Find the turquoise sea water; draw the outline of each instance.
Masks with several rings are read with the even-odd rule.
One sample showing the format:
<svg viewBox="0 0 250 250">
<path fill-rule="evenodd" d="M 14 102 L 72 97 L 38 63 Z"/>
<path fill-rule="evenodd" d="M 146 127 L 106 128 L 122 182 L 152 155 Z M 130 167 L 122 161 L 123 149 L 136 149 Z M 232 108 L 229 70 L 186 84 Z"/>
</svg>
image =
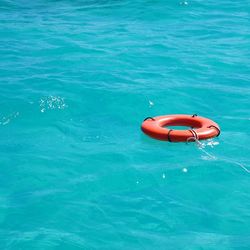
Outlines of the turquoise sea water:
<svg viewBox="0 0 250 250">
<path fill-rule="evenodd" d="M 250 105 L 250 1 L 208 0 L 167 1 L 159 0 L 98 0 L 54 1 L 0 0 L 0 167 L 0 249 L 22 250 L 119 249 L 217 249 L 250 249 L 250 150 L 249 145 Z M 188 114 L 198 114 L 214 120 L 221 126 L 221 137 L 208 141 L 203 141 L 202 148 L 194 144 L 160 142 L 147 137 L 139 129 L 144 117 L 177 113 Z"/>
</svg>

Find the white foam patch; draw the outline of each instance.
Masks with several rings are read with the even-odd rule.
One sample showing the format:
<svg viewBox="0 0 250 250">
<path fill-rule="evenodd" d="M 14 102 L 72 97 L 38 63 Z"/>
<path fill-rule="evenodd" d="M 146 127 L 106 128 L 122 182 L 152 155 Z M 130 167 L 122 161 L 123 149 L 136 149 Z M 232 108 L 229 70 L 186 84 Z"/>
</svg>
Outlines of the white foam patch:
<svg viewBox="0 0 250 250">
<path fill-rule="evenodd" d="M 1 118 L 0 119 L 0 125 L 4 125 L 3 126 L 8 124 L 14 119 L 18 116 L 19 116 L 19 112 L 16 112 L 12 113 L 6 116 L 4 116 Z"/>
<path fill-rule="evenodd" d="M 154 106 L 154 104 L 150 99 L 149 101 L 149 106 L 150 108 Z"/>
<path fill-rule="evenodd" d="M 205 141 L 199 141 L 197 140 L 196 142 L 199 149 L 203 149 L 207 147 L 209 147 L 213 148 L 218 145 L 219 145 L 219 142 L 217 141 L 212 140 L 214 139 L 209 139 Z"/>
<path fill-rule="evenodd" d="M 188 171 L 188 169 L 187 168 L 183 168 L 182 171 L 183 173 L 187 173 Z"/>
<path fill-rule="evenodd" d="M 40 103 L 40 111 L 43 113 L 48 110 L 50 110 L 57 109 L 62 110 L 66 108 L 67 108 L 67 106 L 65 102 L 64 98 L 63 98 L 59 96 L 48 96 L 50 97 L 45 97 L 41 99 L 39 103 Z"/>
<path fill-rule="evenodd" d="M 217 159 L 213 156 L 207 155 L 203 155 L 202 154 L 201 159 L 207 161 L 211 161 Z"/>
<path fill-rule="evenodd" d="M 213 141 L 215 140 L 211 139 L 207 141 L 206 146 L 210 146 L 212 148 L 220 144 L 219 143 L 218 141 Z"/>
<path fill-rule="evenodd" d="M 181 0 L 180 5 L 188 5 L 188 2 L 186 1 L 182 1 Z"/>
</svg>

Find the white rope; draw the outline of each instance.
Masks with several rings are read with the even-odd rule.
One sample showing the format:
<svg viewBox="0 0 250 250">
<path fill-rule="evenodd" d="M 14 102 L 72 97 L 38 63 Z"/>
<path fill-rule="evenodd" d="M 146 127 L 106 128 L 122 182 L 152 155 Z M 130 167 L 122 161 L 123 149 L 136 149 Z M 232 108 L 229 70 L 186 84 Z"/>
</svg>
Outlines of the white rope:
<svg viewBox="0 0 250 250">
<path fill-rule="evenodd" d="M 190 142 L 190 140 L 194 141 L 198 147 L 201 151 L 212 159 L 216 160 L 218 158 L 213 155 L 207 152 L 204 148 L 204 144 L 201 143 L 197 138 L 193 137 L 189 137 L 187 140 L 187 142 Z M 238 162 L 226 159 L 227 158 L 220 158 L 223 160 L 229 163 L 232 163 L 239 166 L 240 167 L 248 173 L 250 173 L 250 170 L 242 164 Z"/>
</svg>

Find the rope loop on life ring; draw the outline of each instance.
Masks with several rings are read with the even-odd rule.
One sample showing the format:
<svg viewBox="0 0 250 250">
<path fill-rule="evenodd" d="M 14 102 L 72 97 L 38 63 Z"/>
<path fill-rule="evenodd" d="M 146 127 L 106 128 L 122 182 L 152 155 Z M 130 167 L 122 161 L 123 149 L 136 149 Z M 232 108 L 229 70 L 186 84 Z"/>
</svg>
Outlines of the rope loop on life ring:
<svg viewBox="0 0 250 250">
<path fill-rule="evenodd" d="M 209 125 L 211 126 L 208 126 L 208 128 L 215 128 L 218 132 L 217 136 L 215 137 L 218 137 L 219 136 L 221 132 L 219 128 L 213 125 Z"/>
<path fill-rule="evenodd" d="M 194 129 L 190 129 L 189 131 L 193 134 L 193 138 L 196 140 L 199 140 L 199 137 Z"/>
<path fill-rule="evenodd" d="M 153 120 L 154 122 L 155 120 L 155 119 L 151 117 L 147 117 L 143 120 L 145 121 L 149 119 Z"/>
<path fill-rule="evenodd" d="M 174 130 L 170 129 L 168 132 L 167 137 L 169 142 L 173 142 L 172 141 L 170 137 L 170 132 Z"/>
</svg>

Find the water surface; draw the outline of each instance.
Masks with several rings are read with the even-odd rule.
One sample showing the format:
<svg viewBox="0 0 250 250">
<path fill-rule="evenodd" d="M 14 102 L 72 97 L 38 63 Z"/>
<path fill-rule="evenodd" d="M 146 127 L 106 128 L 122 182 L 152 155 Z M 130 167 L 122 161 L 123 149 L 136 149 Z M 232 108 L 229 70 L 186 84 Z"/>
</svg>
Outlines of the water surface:
<svg viewBox="0 0 250 250">
<path fill-rule="evenodd" d="M 247 0 L 239 1 L 174 1 L 126 0 L 52 1 L 0 0 L 0 159 L 0 249 L 26 249 L 66 250 L 75 249 L 226 249 L 249 249 L 250 245 L 250 163 L 249 134 L 250 114 L 249 109 L 250 97 L 249 22 L 250 4 Z M 140 124 L 146 116 L 180 114 L 197 114 L 215 120 L 221 127 L 221 136 L 210 141 L 205 141 L 201 149 L 194 143 L 170 143 L 153 140 L 140 133 Z"/>
</svg>

